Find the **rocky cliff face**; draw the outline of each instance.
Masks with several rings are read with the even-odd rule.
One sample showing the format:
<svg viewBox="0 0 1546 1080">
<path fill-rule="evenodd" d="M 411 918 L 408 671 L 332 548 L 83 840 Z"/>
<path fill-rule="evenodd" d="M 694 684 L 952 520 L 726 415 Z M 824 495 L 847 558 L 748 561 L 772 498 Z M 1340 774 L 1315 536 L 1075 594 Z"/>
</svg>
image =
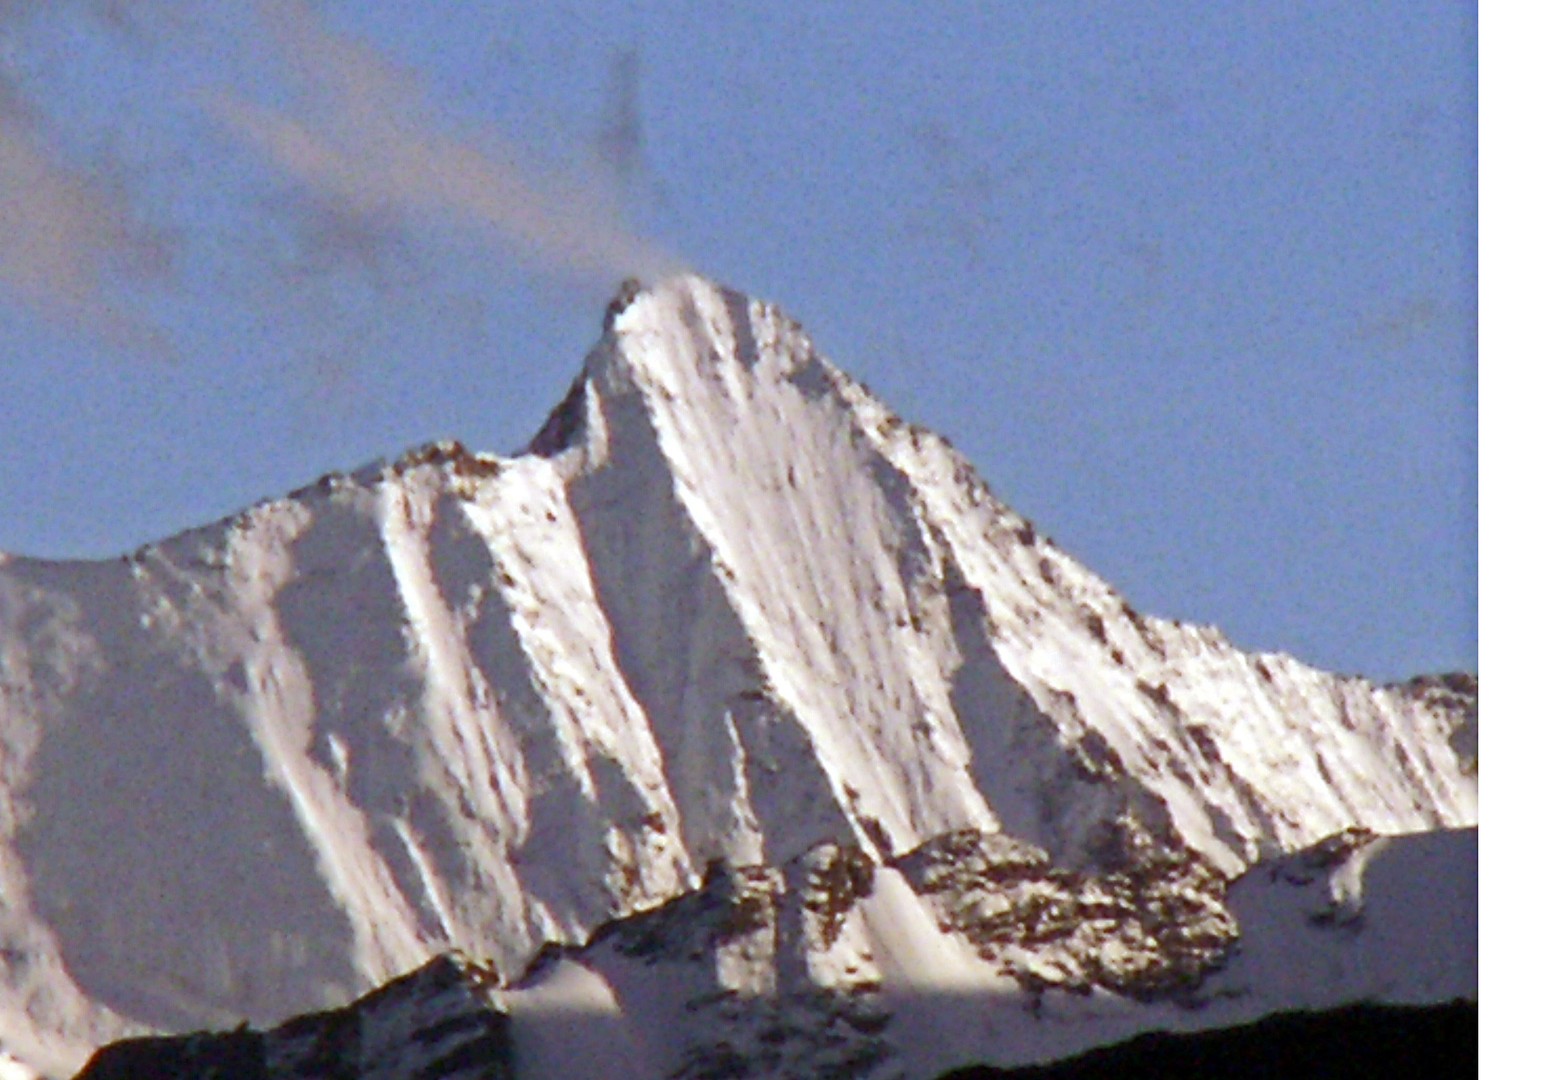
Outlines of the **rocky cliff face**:
<svg viewBox="0 0 1546 1080">
<path fill-rule="evenodd" d="M 818 354 L 798 325 L 774 308 L 692 277 L 620 298 L 572 390 L 525 452 L 501 458 L 445 443 L 269 501 L 233 518 L 102 564 L 0 561 L 0 1045 L 63 1072 L 113 1035 L 276 1021 L 343 1002 L 453 947 L 520 973 L 545 943 L 580 945 L 604 925 L 713 891 L 713 869 L 784 876 L 824 850 L 871 886 L 933 926 L 939 911 L 1008 909 L 949 931 L 1025 988 L 1064 984 L 1142 993 L 1189 982 L 1211 967 L 1235 931 L 1217 901 L 1225 879 L 1350 827 L 1396 834 L 1475 823 L 1475 682 L 1461 678 L 1380 687 L 1234 648 L 1215 630 L 1147 618 L 997 500 L 945 440 L 904 423 Z M 807 904 L 809 886 L 768 885 L 771 906 Z M 1102 960 L 1095 925 L 1132 944 Z"/>
</svg>

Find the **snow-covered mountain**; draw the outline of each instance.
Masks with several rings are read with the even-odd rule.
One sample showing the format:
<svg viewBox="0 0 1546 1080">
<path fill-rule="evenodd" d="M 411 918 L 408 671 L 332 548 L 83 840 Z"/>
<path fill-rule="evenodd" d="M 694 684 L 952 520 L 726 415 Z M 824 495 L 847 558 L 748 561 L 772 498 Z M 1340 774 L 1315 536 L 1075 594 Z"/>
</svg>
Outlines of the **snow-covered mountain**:
<svg viewBox="0 0 1546 1080">
<path fill-rule="evenodd" d="M 0 558 L 0 1050 L 54 1075 L 70 1074 L 96 1045 L 130 1033 L 230 1026 L 338 1006 L 454 947 L 512 979 L 501 1006 L 531 1016 L 553 1004 L 627 1019 L 634 997 L 676 1003 L 654 1011 L 680 1058 L 634 1057 L 666 1070 L 693 1068 L 729 1027 L 761 1032 L 767 1013 L 860 1009 L 892 1072 L 972 1061 L 896 1050 L 864 1010 L 968 993 L 1010 993 L 1017 1009 L 1198 994 L 1255 956 L 1226 886 L 1248 870 L 1355 829 L 1359 839 L 1476 824 L 1476 680 L 1462 675 L 1384 687 L 1233 648 L 1216 630 L 1148 618 L 1001 503 L 945 440 L 903 422 L 818 354 L 799 326 L 775 308 L 690 276 L 618 297 L 574 387 L 524 453 L 506 459 L 438 443 L 105 563 Z M 1286 1006 L 1299 991 L 1245 991 L 1231 1018 Z M 1078 1023 L 1036 1045 L 1079 1049 Z"/>
</svg>

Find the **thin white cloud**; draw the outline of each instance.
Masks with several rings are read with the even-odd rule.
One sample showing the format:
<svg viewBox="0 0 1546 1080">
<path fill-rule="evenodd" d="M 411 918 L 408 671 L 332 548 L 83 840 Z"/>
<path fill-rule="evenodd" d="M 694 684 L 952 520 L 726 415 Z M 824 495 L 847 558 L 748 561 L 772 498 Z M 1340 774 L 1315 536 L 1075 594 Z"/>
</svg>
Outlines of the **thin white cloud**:
<svg viewBox="0 0 1546 1080">
<path fill-rule="evenodd" d="M 206 108 L 226 130 L 322 200 L 346 208 L 355 222 L 448 216 L 481 231 L 544 271 L 570 277 L 658 277 L 680 269 L 679 262 L 629 229 L 598 179 L 544 173 L 524 162 L 516 148 L 450 131 L 412 91 L 413 80 L 369 47 L 329 31 L 307 5 L 288 0 L 266 3 L 267 26 L 300 91 L 296 106 L 284 110 L 226 94 L 209 97 Z"/>
</svg>

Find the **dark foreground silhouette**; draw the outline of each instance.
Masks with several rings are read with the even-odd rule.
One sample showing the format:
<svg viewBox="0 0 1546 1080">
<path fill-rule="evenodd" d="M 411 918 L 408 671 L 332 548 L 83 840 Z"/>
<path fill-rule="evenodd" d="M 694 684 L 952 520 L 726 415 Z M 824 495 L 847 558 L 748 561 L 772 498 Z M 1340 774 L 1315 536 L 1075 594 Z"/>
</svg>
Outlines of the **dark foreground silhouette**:
<svg viewBox="0 0 1546 1080">
<path fill-rule="evenodd" d="M 1426 1006 L 1355 1005 L 1319 1012 L 1277 1014 L 1244 1026 L 1191 1033 L 1152 1033 L 1048 1065 L 1003 1069 L 978 1066 L 952 1071 L 944 1080 L 1127 1080 L 1131 1078 L 1249 1078 L 1253 1080 L 1364 1080 L 1388 1075 L 1411 1080 L 1450 1080 L 1477 1075 L 1479 1047 L 1477 1002 L 1460 1001 Z"/>
<path fill-rule="evenodd" d="M 1394 1075 L 1406 1080 L 1444 1080 L 1476 1076 L 1478 1065 L 1478 1005 L 1471 1001 L 1426 1006 L 1354 1005 L 1324 1011 L 1280 1014 L 1237 1027 L 1189 1033 L 1152 1033 L 1051 1064 L 1002 1069 L 976 1065 L 948 1073 L 942 1080 L 1130 1080 L 1134 1078 L 1240 1078 L 1244 1080 L 1363 1080 Z M 511 1043 L 502 1014 L 476 1005 L 419 1031 L 407 1030 L 400 1046 L 378 1046 L 373 1054 L 361 1054 L 359 1014 L 350 1008 L 300 1017 L 275 1031 L 292 1047 L 281 1067 L 266 1057 L 263 1033 L 246 1029 L 126 1040 L 102 1049 L 87 1065 L 76 1080 L 311 1080 L 354 1080 L 391 1062 L 418 1080 L 513 1080 L 521 1075 L 519 1048 Z M 456 990 L 459 973 L 446 964 L 436 980 L 441 990 Z M 729 1070 L 724 1077 L 748 1078 L 745 1071 Z"/>
</svg>

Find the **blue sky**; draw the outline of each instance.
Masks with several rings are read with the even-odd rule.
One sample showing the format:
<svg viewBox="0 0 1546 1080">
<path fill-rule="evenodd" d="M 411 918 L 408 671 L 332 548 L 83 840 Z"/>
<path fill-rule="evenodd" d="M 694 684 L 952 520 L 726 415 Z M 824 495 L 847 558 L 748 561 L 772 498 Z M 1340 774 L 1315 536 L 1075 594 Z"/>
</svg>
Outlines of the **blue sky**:
<svg viewBox="0 0 1546 1080">
<path fill-rule="evenodd" d="M 615 281 L 631 269 L 692 268 L 785 306 L 828 354 L 905 415 L 951 437 L 1009 503 L 1152 614 L 1218 624 L 1237 643 L 1380 679 L 1477 665 L 1476 10 L 1448 3 L 556 4 L 179 0 L 0 0 L 0 550 L 57 557 L 108 556 L 439 436 L 502 452 L 522 446 L 578 369 Z"/>
</svg>

